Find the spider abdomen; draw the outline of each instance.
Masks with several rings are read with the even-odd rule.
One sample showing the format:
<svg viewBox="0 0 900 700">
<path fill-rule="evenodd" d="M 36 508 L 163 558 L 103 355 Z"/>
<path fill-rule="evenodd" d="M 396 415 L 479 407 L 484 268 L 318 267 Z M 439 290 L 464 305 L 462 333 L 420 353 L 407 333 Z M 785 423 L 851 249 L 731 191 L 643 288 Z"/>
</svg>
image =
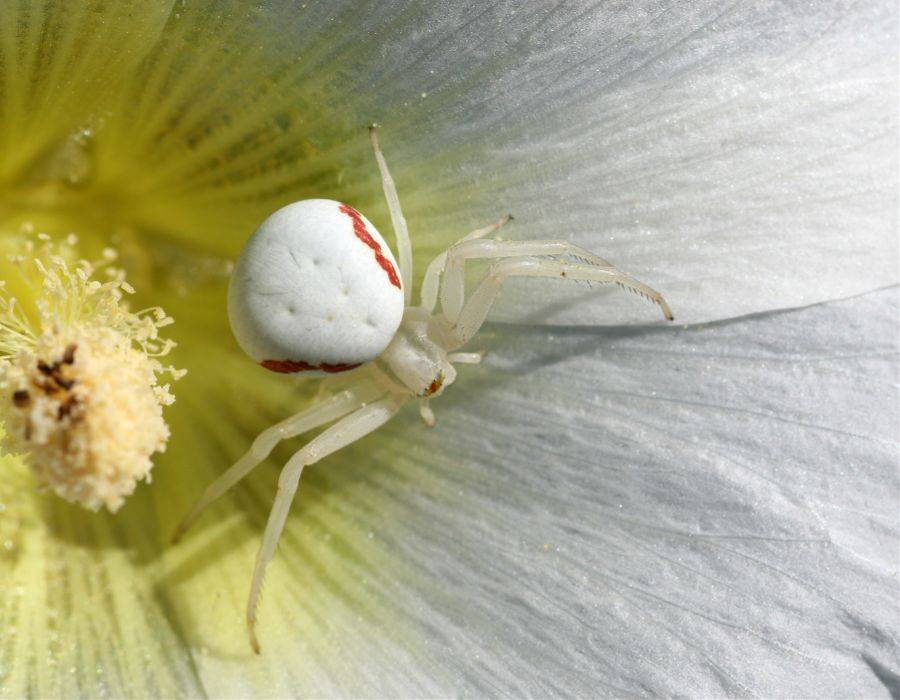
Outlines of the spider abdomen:
<svg viewBox="0 0 900 700">
<path fill-rule="evenodd" d="M 392 252 L 371 222 L 353 208 L 334 200 L 314 199 L 289 204 L 267 218 L 249 240 L 238 259 L 229 285 L 228 312 L 233 333 L 244 351 L 263 366 L 277 372 L 319 375 L 349 370 L 377 357 L 389 344 L 400 324 L 405 309 L 402 284 Z"/>
</svg>

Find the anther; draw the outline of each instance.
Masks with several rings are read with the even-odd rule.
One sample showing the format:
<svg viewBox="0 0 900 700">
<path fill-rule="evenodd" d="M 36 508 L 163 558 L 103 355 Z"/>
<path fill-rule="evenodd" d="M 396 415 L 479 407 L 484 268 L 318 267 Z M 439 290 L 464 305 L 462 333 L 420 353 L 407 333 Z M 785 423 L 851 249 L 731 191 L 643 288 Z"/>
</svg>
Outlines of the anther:
<svg viewBox="0 0 900 700">
<path fill-rule="evenodd" d="M 65 349 L 62 361 L 65 365 L 66 364 L 70 365 L 74 363 L 75 355 L 77 348 L 77 343 L 71 343 Z"/>
</svg>

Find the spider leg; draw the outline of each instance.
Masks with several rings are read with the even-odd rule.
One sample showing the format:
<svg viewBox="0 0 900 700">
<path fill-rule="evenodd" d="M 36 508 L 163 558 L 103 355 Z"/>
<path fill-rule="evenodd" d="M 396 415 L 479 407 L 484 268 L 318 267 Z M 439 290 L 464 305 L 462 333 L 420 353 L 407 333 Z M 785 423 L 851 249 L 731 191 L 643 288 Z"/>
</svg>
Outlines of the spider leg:
<svg viewBox="0 0 900 700">
<path fill-rule="evenodd" d="M 427 269 L 422 284 L 420 297 L 422 306 L 430 313 L 434 310 L 438 297 L 438 289 L 440 276 L 446 264 L 448 253 L 452 248 L 441 253 L 432 260 Z M 480 239 L 496 231 L 514 218 L 510 215 L 506 215 L 496 222 L 490 225 L 474 230 L 458 241 L 454 246 L 470 240 Z"/>
<path fill-rule="evenodd" d="M 433 410 L 430 407 L 428 397 L 420 397 L 420 416 L 427 427 L 434 427 L 436 423 L 436 417 Z"/>
<path fill-rule="evenodd" d="M 278 479 L 278 488 L 274 504 L 270 512 L 264 535 L 257 556 L 248 600 L 247 613 L 248 630 L 251 647 L 257 654 L 261 651 L 255 635 L 256 611 L 260 596 L 266 566 L 272 558 L 283 528 L 304 467 L 314 463 L 377 429 L 393 417 L 408 397 L 400 395 L 393 395 L 362 407 L 342 419 L 309 442 L 286 463 Z"/>
<path fill-rule="evenodd" d="M 400 273 L 404 291 L 405 305 L 409 307 L 411 300 L 413 264 L 411 244 L 406 221 L 403 215 L 396 187 L 380 148 L 376 132 L 378 126 L 373 124 L 369 128 L 371 141 L 382 180 L 382 186 L 388 206 L 397 244 Z"/>
<path fill-rule="evenodd" d="M 448 354 L 448 360 L 454 364 L 479 364 L 484 358 L 487 353 L 486 349 L 476 352 L 460 352 Z"/>
<path fill-rule="evenodd" d="M 568 279 L 593 281 L 601 283 L 613 283 L 640 294 L 660 306 L 666 318 L 672 321 L 672 314 L 666 302 L 660 294 L 642 283 L 621 273 L 614 268 L 603 267 L 582 263 L 573 263 L 562 261 L 523 257 L 506 259 L 493 264 L 482 281 L 465 303 L 452 331 L 455 343 L 451 349 L 461 346 L 470 340 L 482 325 L 505 280 L 509 277 L 562 277 Z"/>
<path fill-rule="evenodd" d="M 340 418 L 370 401 L 384 394 L 384 389 L 371 382 L 364 381 L 356 386 L 343 390 L 284 420 L 265 430 L 256 438 L 247 452 L 207 488 L 199 500 L 177 528 L 171 542 L 176 543 L 199 516 L 204 509 L 247 475 L 253 468 L 266 459 L 279 440 L 295 436 Z"/>
<path fill-rule="evenodd" d="M 464 267 L 466 262 L 473 259 L 504 258 L 531 256 L 549 256 L 558 257 L 565 256 L 583 264 L 592 266 L 618 275 L 618 283 L 650 298 L 654 301 L 661 297 L 650 288 L 618 271 L 613 264 L 589 251 L 565 240 L 521 241 L 473 240 L 459 243 L 448 250 L 446 265 L 443 274 L 443 285 L 440 291 L 441 304 L 444 317 L 452 324 L 458 320 L 465 298 L 465 282 Z"/>
</svg>

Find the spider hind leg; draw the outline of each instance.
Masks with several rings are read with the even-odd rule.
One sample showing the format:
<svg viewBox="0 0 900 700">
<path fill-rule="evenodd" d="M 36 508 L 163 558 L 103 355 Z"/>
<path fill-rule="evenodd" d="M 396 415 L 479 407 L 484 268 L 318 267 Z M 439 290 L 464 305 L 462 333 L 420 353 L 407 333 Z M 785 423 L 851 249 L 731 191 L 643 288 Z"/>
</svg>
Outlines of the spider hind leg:
<svg viewBox="0 0 900 700">
<path fill-rule="evenodd" d="M 331 426 L 300 449 L 284 466 L 279 476 L 277 493 L 267 523 L 265 531 L 256 559 L 247 606 L 246 616 L 250 645 L 255 653 L 260 654 L 260 647 L 255 634 L 256 611 L 261 593 L 266 567 L 273 556 L 284 527 L 303 469 L 372 432 L 392 418 L 406 400 L 405 396 L 393 395 L 363 406 Z"/>
<path fill-rule="evenodd" d="M 384 390 L 371 381 L 364 381 L 355 386 L 345 389 L 278 423 L 259 434 L 248 451 L 206 489 L 197 503 L 177 527 L 172 537 L 172 542 L 176 544 L 206 508 L 246 476 L 249 472 L 266 459 L 279 441 L 298 435 L 338 419 L 354 410 L 363 404 L 383 394 Z"/>
</svg>

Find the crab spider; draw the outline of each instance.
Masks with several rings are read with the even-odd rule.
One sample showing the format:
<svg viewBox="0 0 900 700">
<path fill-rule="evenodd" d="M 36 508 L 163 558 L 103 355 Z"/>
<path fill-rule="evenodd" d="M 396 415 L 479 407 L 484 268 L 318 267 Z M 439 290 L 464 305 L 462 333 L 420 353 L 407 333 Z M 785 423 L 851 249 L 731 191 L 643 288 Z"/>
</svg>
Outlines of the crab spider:
<svg viewBox="0 0 900 700">
<path fill-rule="evenodd" d="M 308 200 L 283 208 L 264 223 L 241 254 L 229 291 L 229 311 L 232 327 L 242 347 L 265 367 L 278 372 L 304 372 L 316 375 L 343 373 L 339 380 L 326 383 L 332 392 L 305 409 L 260 433 L 247 452 L 209 486 L 173 535 L 176 542 L 205 509 L 267 458 L 278 442 L 332 424 L 293 455 L 280 472 L 276 496 L 255 563 L 246 614 L 250 645 L 257 654 L 260 650 L 255 633 L 256 613 L 266 566 L 272 558 L 304 469 L 386 424 L 409 400 L 418 399 L 420 416 L 429 427 L 436 423 L 430 403 L 457 379 L 456 364 L 477 364 L 484 353 L 460 351 L 480 329 L 505 280 L 511 277 L 562 278 L 614 284 L 637 293 L 658 305 L 668 321 L 674 317 L 660 293 L 617 270 L 611 263 L 565 240 L 505 241 L 490 237 L 513 218 L 508 215 L 467 235 L 430 262 L 422 282 L 420 303 L 412 304 L 412 249 L 399 198 L 372 126 L 369 131 L 398 246 L 399 276 L 389 249 L 373 226 L 351 207 L 327 200 Z M 474 260 L 492 261 L 480 284 L 467 294 L 465 279 L 465 263 Z M 335 306 L 322 317 L 321 299 L 341 296 L 326 285 L 338 281 L 350 303 Z M 277 286 L 292 277 L 309 274 L 333 262 L 339 276 L 308 276 L 300 286 Z M 355 314 L 374 298 L 378 307 L 367 311 L 370 330 Z M 348 287 L 354 279 L 357 289 L 353 298 Z M 247 272 L 256 264 L 259 274 Z M 302 238 L 307 228 L 313 238 Z"/>
</svg>

